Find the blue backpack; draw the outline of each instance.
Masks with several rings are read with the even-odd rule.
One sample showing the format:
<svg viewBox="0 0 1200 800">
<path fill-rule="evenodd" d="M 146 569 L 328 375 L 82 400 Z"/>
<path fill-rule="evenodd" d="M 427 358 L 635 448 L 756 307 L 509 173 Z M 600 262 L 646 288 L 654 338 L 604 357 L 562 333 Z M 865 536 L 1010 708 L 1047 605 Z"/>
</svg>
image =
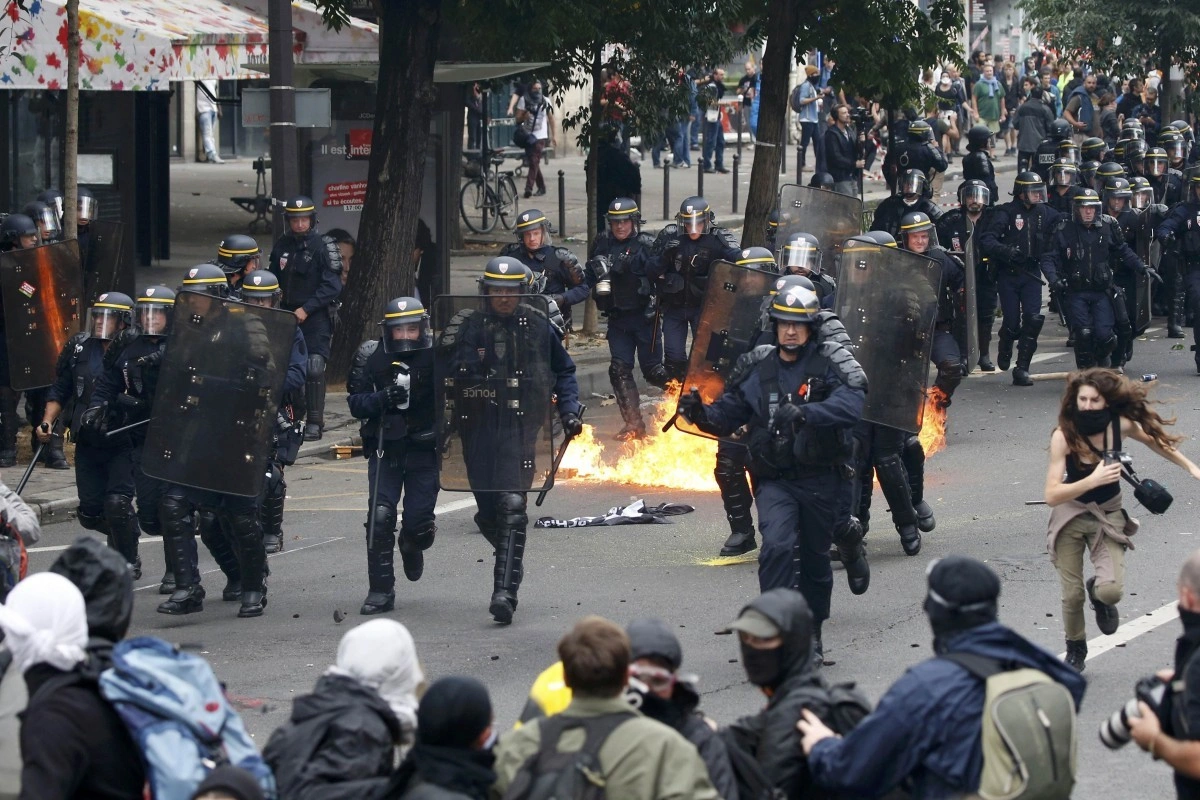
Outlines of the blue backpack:
<svg viewBox="0 0 1200 800">
<path fill-rule="evenodd" d="M 113 651 L 113 666 L 100 676 L 101 693 L 116 709 L 141 751 L 153 800 L 189 800 L 205 777 L 218 766 L 229 764 L 246 770 L 256 777 L 268 799 L 276 798 L 275 779 L 228 701 L 208 662 L 199 656 L 181 652 L 169 644 L 153 637 L 139 637 L 117 643 Z"/>
</svg>

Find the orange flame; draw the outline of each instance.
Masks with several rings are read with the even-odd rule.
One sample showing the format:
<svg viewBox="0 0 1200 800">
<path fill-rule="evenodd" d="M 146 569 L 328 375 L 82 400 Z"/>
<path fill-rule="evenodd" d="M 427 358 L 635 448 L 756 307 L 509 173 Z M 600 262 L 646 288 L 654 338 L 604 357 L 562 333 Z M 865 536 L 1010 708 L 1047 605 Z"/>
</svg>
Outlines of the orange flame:
<svg viewBox="0 0 1200 800">
<path fill-rule="evenodd" d="M 620 443 L 617 461 L 611 465 L 605 461 L 606 445 L 595 438 L 595 429 L 588 424 L 568 447 L 560 468 L 560 477 L 567 480 L 592 483 L 611 483 L 642 487 L 681 489 L 708 492 L 718 490 L 713 476 L 716 448 L 715 440 L 689 434 L 672 428 L 663 434 L 662 427 L 676 412 L 679 385 L 672 383 L 647 422 L 648 436 L 644 439 Z"/>
<path fill-rule="evenodd" d="M 948 399 L 940 387 L 934 386 L 926 397 L 922 424 L 919 434 L 919 439 L 927 458 L 944 449 L 946 445 L 945 430 L 947 416 L 946 405 Z"/>
</svg>

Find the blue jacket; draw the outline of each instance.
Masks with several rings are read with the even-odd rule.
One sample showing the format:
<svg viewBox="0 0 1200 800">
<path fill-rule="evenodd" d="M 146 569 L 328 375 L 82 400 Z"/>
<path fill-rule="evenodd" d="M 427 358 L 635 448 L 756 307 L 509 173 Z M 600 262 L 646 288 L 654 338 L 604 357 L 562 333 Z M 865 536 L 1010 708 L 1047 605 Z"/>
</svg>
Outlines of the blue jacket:
<svg viewBox="0 0 1200 800">
<path fill-rule="evenodd" d="M 888 690 L 874 711 L 843 739 L 831 738 L 819 742 L 809 755 L 809 765 L 818 786 L 855 797 L 874 798 L 883 796 L 907 779 L 912 781 L 912 797 L 927 800 L 955 797 L 977 790 L 982 770 L 981 719 L 985 695 L 984 683 L 953 662 L 935 657 L 911 668 Z M 1071 692 L 1078 710 L 1087 685 L 1082 677 L 1058 658 L 999 623 L 988 623 L 963 632 L 948 641 L 948 651 L 972 653 L 1040 669 Z"/>
</svg>

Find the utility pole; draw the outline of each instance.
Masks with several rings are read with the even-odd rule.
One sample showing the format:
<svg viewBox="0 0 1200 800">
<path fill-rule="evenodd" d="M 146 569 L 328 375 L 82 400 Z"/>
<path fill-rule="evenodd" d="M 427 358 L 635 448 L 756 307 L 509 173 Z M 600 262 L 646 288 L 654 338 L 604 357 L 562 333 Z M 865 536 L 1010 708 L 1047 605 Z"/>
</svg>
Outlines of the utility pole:
<svg viewBox="0 0 1200 800">
<path fill-rule="evenodd" d="M 270 151 L 272 166 L 271 181 L 271 195 L 279 201 L 275 204 L 273 218 L 275 239 L 283 233 L 283 217 L 281 205 L 287 198 L 298 193 L 298 168 L 294 74 L 292 49 L 293 35 L 291 0 L 270 0 L 268 13 L 269 35 L 270 103 Z"/>
<path fill-rule="evenodd" d="M 67 51 L 66 56 L 67 70 L 63 176 L 63 238 L 77 238 L 77 165 L 78 143 L 80 37 L 79 32 L 79 0 L 67 0 Z"/>
</svg>

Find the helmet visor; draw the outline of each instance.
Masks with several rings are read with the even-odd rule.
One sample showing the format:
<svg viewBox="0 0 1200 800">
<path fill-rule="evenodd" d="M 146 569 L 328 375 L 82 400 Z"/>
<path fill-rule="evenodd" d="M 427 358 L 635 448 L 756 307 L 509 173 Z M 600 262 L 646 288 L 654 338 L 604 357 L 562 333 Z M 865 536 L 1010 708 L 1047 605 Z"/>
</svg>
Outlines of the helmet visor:
<svg viewBox="0 0 1200 800">
<path fill-rule="evenodd" d="M 1045 203 L 1047 200 L 1047 191 L 1044 185 L 1035 184 L 1021 188 L 1021 196 L 1031 205 Z"/>
<path fill-rule="evenodd" d="M 707 213 L 701 213 L 684 216 L 680 215 L 677 219 L 681 229 L 686 234 L 702 234 L 706 232 L 708 223 L 708 217 Z"/>
<path fill-rule="evenodd" d="M 1144 168 L 1147 175 L 1158 177 L 1166 174 L 1168 166 L 1166 159 L 1160 157 L 1158 158 L 1146 158 L 1144 162 Z"/>
<path fill-rule="evenodd" d="M 1074 219 L 1078 222 L 1087 225 L 1095 224 L 1100 213 L 1100 204 L 1094 199 L 1081 202 L 1077 202 L 1073 204 L 1073 213 Z"/>
<path fill-rule="evenodd" d="M 91 307 L 88 312 L 87 331 L 92 338 L 103 340 L 111 340 L 116 334 L 127 326 L 130 316 L 130 311 L 125 309 L 97 307 Z"/>
<path fill-rule="evenodd" d="M 47 205 L 39 210 L 33 218 L 39 229 L 41 237 L 44 241 L 50 241 L 59 239 L 61 235 L 61 224 L 58 216 L 53 207 Z"/>
<path fill-rule="evenodd" d="M 1058 164 L 1051 167 L 1050 176 L 1050 184 L 1053 186 L 1059 186 L 1068 187 L 1074 185 L 1077 171 L 1072 165 L 1064 164 Z"/>
<path fill-rule="evenodd" d="M 964 188 L 960 195 L 960 204 L 964 206 L 970 206 L 975 205 L 982 206 L 986 206 L 991 202 L 990 190 L 987 186 L 977 185 L 973 185 Z"/>
<path fill-rule="evenodd" d="M 173 303 L 139 302 L 135 307 L 135 319 L 137 326 L 141 331 L 143 335 L 154 336 L 161 336 L 170 334 L 173 310 Z"/>
<path fill-rule="evenodd" d="M 243 292 L 242 301 L 248 304 L 268 308 L 274 308 L 278 306 L 281 296 L 281 291 L 275 291 L 273 292 Z"/>
<path fill-rule="evenodd" d="M 1132 208 L 1139 211 L 1147 208 L 1154 203 L 1154 192 L 1152 187 L 1144 186 L 1134 190 L 1131 200 L 1131 204 Z"/>
<path fill-rule="evenodd" d="M 1072 143 L 1064 143 L 1059 146 L 1057 153 L 1058 158 L 1069 163 L 1078 164 L 1080 159 L 1078 147 Z"/>
<path fill-rule="evenodd" d="M 80 222 L 89 221 L 96 218 L 98 208 L 96 198 L 92 196 L 79 196 L 77 206 L 77 215 Z"/>
<path fill-rule="evenodd" d="M 1185 144 L 1183 139 L 1169 141 L 1163 145 L 1168 155 L 1169 159 L 1174 160 L 1182 160 L 1185 156 Z"/>
<path fill-rule="evenodd" d="M 423 313 L 419 316 L 404 319 L 384 321 L 383 332 L 384 350 L 388 353 L 400 353 L 432 348 L 432 334 L 428 315 Z"/>
<path fill-rule="evenodd" d="M 902 176 L 900 184 L 900 195 L 921 195 L 924 190 L 926 181 L 924 176 L 917 172 L 909 172 Z"/>
</svg>

